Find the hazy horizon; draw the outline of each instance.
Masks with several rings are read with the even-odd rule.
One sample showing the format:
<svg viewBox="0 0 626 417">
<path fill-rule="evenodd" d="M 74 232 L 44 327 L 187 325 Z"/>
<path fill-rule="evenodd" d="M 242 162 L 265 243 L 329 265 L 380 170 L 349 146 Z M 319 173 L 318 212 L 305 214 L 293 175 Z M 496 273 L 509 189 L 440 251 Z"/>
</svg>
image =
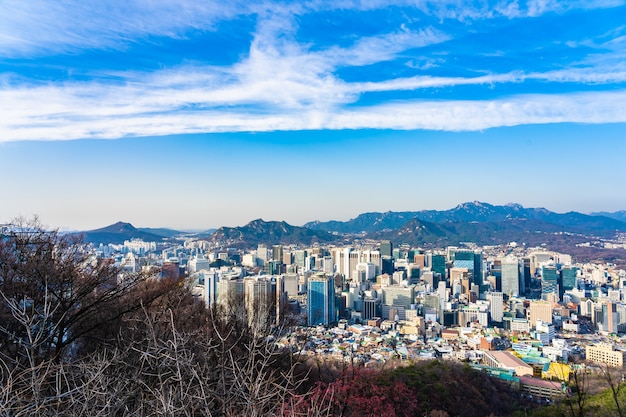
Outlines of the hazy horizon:
<svg viewBox="0 0 626 417">
<path fill-rule="evenodd" d="M 95 227 L 88 229 L 73 229 L 66 227 L 61 227 L 50 225 L 44 225 L 52 227 L 58 228 L 62 231 L 67 232 L 78 232 L 95 230 L 107 227 L 119 223 L 127 223 L 139 229 L 169 229 L 184 232 L 200 232 L 213 229 L 216 230 L 222 227 L 240 227 L 259 219 L 268 222 L 281 222 L 285 219 L 273 218 L 253 217 L 248 220 L 240 224 L 221 224 L 204 227 L 182 228 L 171 227 L 167 225 L 146 225 L 136 224 L 120 219 L 112 223 Z M 323 220 L 319 219 L 313 219 L 298 224 L 287 222 L 293 226 L 303 226 L 308 223 L 316 221 L 324 222 L 333 221 L 345 222 L 354 219 L 360 215 L 372 212 L 359 212 L 353 216 L 341 219 L 336 219 L 332 218 Z M 417 212 L 423 210 L 437 210 L 433 209 L 425 208 L 416 210 L 391 210 L 379 211 L 376 213 L 395 212 Z M 438 211 L 444 211 L 452 209 L 463 204 L 476 202 L 481 203 L 491 204 L 486 201 L 475 201 L 466 201 L 445 209 L 438 209 Z M 532 207 L 521 205 L 526 209 L 539 209 L 543 208 L 558 214 L 563 214 L 574 210 L 563 211 L 563 212 L 554 211 L 542 206 Z M 520 204 L 515 202 L 509 202 L 504 204 L 492 204 L 495 206 L 505 206 L 509 204 Z M 601 212 L 589 212 L 581 214 L 596 215 Z M 615 210 L 617 211 L 607 213 L 621 212 L 626 210 Z"/>
</svg>

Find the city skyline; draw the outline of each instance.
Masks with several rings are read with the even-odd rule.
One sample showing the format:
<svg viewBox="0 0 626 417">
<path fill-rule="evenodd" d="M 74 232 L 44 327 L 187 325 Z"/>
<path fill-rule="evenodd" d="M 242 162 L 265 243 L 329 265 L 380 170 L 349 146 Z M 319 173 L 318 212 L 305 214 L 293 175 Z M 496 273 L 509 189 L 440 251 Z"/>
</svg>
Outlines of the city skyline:
<svg viewBox="0 0 626 417">
<path fill-rule="evenodd" d="M 444 210 L 473 199 L 495 204 L 517 203 L 564 213 L 626 210 L 624 155 L 626 151 L 626 49 L 625 2 L 616 0 L 561 2 L 542 1 L 473 3 L 445 2 L 311 2 L 296 4 L 277 2 L 114 2 L 99 5 L 72 1 L 9 1 L 0 4 L 0 144 L 0 223 L 22 216 L 38 215 L 47 226 L 86 231 L 124 220 L 137 226 L 194 229 L 242 225 L 257 217 L 300 225 L 313 220 L 347 220 L 367 211 Z"/>
</svg>

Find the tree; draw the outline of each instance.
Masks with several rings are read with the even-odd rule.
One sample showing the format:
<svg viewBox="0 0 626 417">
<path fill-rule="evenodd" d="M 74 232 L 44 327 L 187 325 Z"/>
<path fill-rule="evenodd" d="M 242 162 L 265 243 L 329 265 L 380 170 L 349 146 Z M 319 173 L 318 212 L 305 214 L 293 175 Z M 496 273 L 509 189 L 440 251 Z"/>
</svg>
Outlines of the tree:
<svg viewBox="0 0 626 417">
<path fill-rule="evenodd" d="M 620 381 L 623 377 L 622 370 L 614 370 L 610 369 L 608 365 L 603 365 L 605 366 L 601 366 L 601 377 L 605 382 L 608 386 L 611 394 L 612 399 L 615 405 L 617 414 L 620 417 L 624 415 L 623 413 L 620 395 L 623 383 Z"/>
<path fill-rule="evenodd" d="M 572 417 L 583 417 L 586 415 L 589 392 L 589 376 L 584 366 L 582 367 L 578 367 L 573 370 L 570 375 L 570 384 L 571 386 L 568 390 L 568 395 L 564 402 L 565 402 L 569 412 Z"/>
<path fill-rule="evenodd" d="M 404 382 L 391 379 L 384 372 L 358 367 L 349 367 L 334 381 L 330 383 L 320 383 L 310 395 L 305 396 L 306 400 L 299 403 L 292 415 L 341 416 L 384 416 L 388 417 L 416 415 L 419 408 L 411 391 Z"/>
<path fill-rule="evenodd" d="M 2 229 L 0 240 L 0 415 L 69 415 L 198 416 L 209 415 L 232 416 L 244 415 L 255 416 L 277 415 L 296 393 L 306 378 L 306 372 L 298 374 L 298 355 L 275 341 L 286 332 L 274 321 L 275 304 L 251 302 L 247 312 L 242 299 L 237 299 L 233 305 L 217 305 L 208 310 L 194 297 L 186 279 L 171 279 L 142 274 L 124 274 L 110 262 L 96 258 L 90 248 L 73 237 L 44 229 L 36 221 L 20 222 Z"/>
<path fill-rule="evenodd" d="M 4 228 L 0 241 L 0 358 L 15 365 L 26 360 L 31 367 L 48 359 L 59 360 L 80 354 L 90 346 L 90 339 L 96 339 L 98 343 L 115 338 L 122 317 L 157 298 L 173 283 L 152 283 L 149 276 L 140 273 L 124 274 L 111 262 L 96 258 L 92 250 L 75 237 L 62 234 L 55 230 L 45 230 L 35 218 L 31 221 L 17 220 L 13 225 Z"/>
</svg>

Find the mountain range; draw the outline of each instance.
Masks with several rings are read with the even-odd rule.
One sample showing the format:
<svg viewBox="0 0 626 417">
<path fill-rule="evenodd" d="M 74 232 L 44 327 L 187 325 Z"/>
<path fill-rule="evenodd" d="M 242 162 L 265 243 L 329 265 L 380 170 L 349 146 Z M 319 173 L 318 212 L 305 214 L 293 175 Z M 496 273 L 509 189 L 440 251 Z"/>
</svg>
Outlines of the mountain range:
<svg viewBox="0 0 626 417">
<path fill-rule="evenodd" d="M 378 212 L 364 213 L 349 221 L 309 222 L 302 227 L 291 225 L 283 221 L 266 221 L 258 219 L 239 227 L 221 227 L 208 236 L 210 231 L 195 235 L 223 247 L 254 247 L 260 243 L 273 244 L 301 244 L 350 242 L 355 236 L 380 240 L 387 239 L 397 244 L 405 243 L 423 247 L 455 245 L 465 242 L 473 242 L 480 245 L 496 245 L 514 241 L 532 246 L 544 244 L 556 247 L 573 247 L 577 244 L 599 238 L 614 238 L 617 231 L 626 231 L 626 223 L 618 220 L 620 211 L 613 217 L 606 215 L 590 215 L 574 212 L 559 214 L 543 208 L 526 208 L 518 204 L 498 206 L 475 201 L 461 204 L 449 210 L 427 210 L 408 212 Z M 121 243 L 132 238 L 154 241 L 159 241 L 185 233 L 167 229 L 138 229 L 127 223 L 119 222 L 106 228 L 83 232 L 84 240 L 96 243 Z"/>
<path fill-rule="evenodd" d="M 626 222 L 626 210 L 620 210 L 622 211 L 612 212 L 597 212 L 591 213 L 591 215 L 596 216 L 603 216 L 611 218 L 622 222 Z"/>
<path fill-rule="evenodd" d="M 154 241 L 158 242 L 179 236 L 209 237 L 216 229 L 211 229 L 201 232 L 193 233 L 189 233 L 166 228 L 135 228 L 132 224 L 123 222 L 117 222 L 117 223 L 98 229 L 80 232 L 75 234 L 81 236 L 83 241 L 98 244 L 123 244 L 124 241 L 134 239 L 141 239 L 145 241 Z"/>
<path fill-rule="evenodd" d="M 246 225 L 241 227 L 221 227 L 206 239 L 210 242 L 229 247 L 252 247 L 256 246 L 260 243 L 269 244 L 303 244 L 310 245 L 316 243 L 325 243 L 336 242 L 339 240 L 337 236 L 325 231 L 316 230 L 309 228 L 290 225 L 283 221 L 265 221 L 261 219 L 257 219 L 252 221 Z"/>
<path fill-rule="evenodd" d="M 344 222 L 334 221 L 324 222 L 314 221 L 304 225 L 312 229 L 351 234 L 379 232 L 398 229 L 402 227 L 408 222 L 416 218 L 422 221 L 441 224 L 454 223 L 496 223 L 514 220 L 534 220 L 546 224 L 558 226 L 564 231 L 587 234 L 614 235 L 616 230 L 626 230 L 626 223 L 615 218 L 601 215 L 588 215 L 576 212 L 570 212 L 562 214 L 552 212 L 544 208 L 526 208 L 518 204 L 511 203 L 503 206 L 496 206 L 483 202 L 475 201 L 461 204 L 451 209 L 442 211 L 432 210 L 427 210 L 408 212 L 387 212 L 383 213 L 375 212 L 361 214 L 355 218 Z"/>
</svg>

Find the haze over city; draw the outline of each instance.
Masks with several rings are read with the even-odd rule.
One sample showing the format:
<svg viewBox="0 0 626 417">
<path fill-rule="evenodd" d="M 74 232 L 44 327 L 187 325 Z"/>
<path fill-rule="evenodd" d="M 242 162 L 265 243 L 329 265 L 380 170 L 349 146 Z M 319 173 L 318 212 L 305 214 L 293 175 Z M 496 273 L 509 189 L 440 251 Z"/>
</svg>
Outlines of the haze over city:
<svg viewBox="0 0 626 417">
<path fill-rule="evenodd" d="M 69 1 L 8 1 L 0 3 L 0 183 L 0 224 L 20 215 L 39 215 L 44 224 L 65 229 L 92 229 L 123 220 L 139 226 L 190 229 L 242 225 L 255 218 L 301 224 L 313 220 L 345 220 L 367 211 L 447 209 L 465 201 L 480 200 L 495 204 L 517 203 L 562 212 L 616 211 L 626 209 L 624 155 L 626 151 L 626 7 L 623 1 L 537 1 L 473 3 L 445 2 L 309 2 L 297 5 L 281 2 L 112 2 L 100 4 Z"/>
</svg>

